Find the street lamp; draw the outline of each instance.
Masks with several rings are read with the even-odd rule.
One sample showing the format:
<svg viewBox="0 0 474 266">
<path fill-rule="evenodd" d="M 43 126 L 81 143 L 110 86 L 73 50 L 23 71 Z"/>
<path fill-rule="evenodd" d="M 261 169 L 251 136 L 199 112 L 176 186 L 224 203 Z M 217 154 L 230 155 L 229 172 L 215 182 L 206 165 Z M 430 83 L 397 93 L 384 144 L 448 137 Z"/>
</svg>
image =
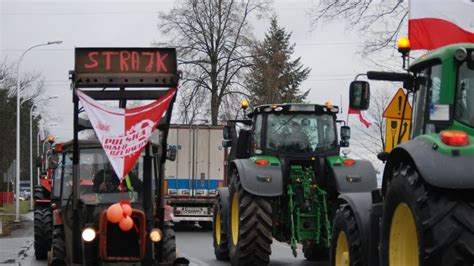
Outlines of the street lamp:
<svg viewBox="0 0 474 266">
<path fill-rule="evenodd" d="M 33 190 L 33 148 L 32 129 L 32 112 L 35 106 L 39 103 L 43 101 L 54 99 L 56 99 L 59 97 L 56 95 L 54 95 L 47 98 L 39 100 L 35 103 L 33 103 L 30 109 L 30 158 L 30 211 L 33 210 L 33 195 L 34 197 Z M 39 143 L 36 144 L 39 145 Z"/>
<path fill-rule="evenodd" d="M 15 191 L 16 197 L 16 209 L 15 222 L 20 222 L 19 215 L 19 207 L 20 203 L 19 199 L 20 187 L 20 65 L 23 58 L 27 52 L 37 47 L 50 45 L 55 44 L 59 44 L 63 41 L 49 41 L 49 42 L 32 46 L 25 50 L 21 55 L 18 61 L 17 66 L 17 84 L 16 88 L 17 90 L 16 94 L 17 98 L 17 103 L 16 114 L 17 118 L 16 125 L 16 193 Z"/>
</svg>

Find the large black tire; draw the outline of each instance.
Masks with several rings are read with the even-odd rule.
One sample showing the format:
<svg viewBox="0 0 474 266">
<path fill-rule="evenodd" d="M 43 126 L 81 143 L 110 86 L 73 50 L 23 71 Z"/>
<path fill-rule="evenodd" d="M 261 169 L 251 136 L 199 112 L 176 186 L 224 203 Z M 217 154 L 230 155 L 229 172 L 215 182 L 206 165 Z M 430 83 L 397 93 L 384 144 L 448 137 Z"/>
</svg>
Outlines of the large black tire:
<svg viewBox="0 0 474 266">
<path fill-rule="evenodd" d="M 237 174 L 235 171 L 231 177 L 232 181 L 229 191 L 230 198 L 229 221 L 229 232 L 230 256 L 232 265 L 267 265 L 270 259 L 272 238 L 272 208 L 269 198 L 255 196 L 246 192 L 241 185 Z"/>
<path fill-rule="evenodd" d="M 360 234 L 355 216 L 348 205 L 341 205 L 339 209 L 336 212 L 334 219 L 331 248 L 330 253 L 330 265 L 334 266 L 339 264 L 340 261 L 344 261 L 344 259 L 348 259 L 348 265 L 353 266 L 360 266 L 364 265 L 363 260 L 363 254 L 360 236 Z M 347 249 L 348 253 L 348 258 L 343 258 L 340 253 L 338 255 L 338 244 L 340 249 Z M 338 263 L 336 264 L 336 255 L 337 256 Z M 340 246 L 346 245 L 345 248 Z"/>
<path fill-rule="evenodd" d="M 51 249 L 52 235 L 53 222 L 52 221 L 52 208 L 35 208 L 34 213 L 34 242 L 35 256 L 37 260 L 43 260 L 47 259 L 47 252 Z"/>
<path fill-rule="evenodd" d="M 50 192 L 41 186 L 36 186 L 34 189 L 33 199 L 36 201 L 37 200 L 50 200 Z M 50 204 L 40 203 L 35 203 L 35 209 L 38 208 L 46 208 L 44 207 L 50 208 Z"/>
<path fill-rule="evenodd" d="M 176 243 L 175 232 L 171 224 L 172 223 L 167 222 L 164 226 L 163 231 L 163 243 L 162 241 L 163 258 L 162 262 L 166 262 L 171 263 L 176 259 Z"/>
<path fill-rule="evenodd" d="M 229 255 L 228 230 L 229 214 L 229 210 L 228 189 L 221 189 L 219 194 L 214 205 L 213 216 L 213 241 L 214 253 L 217 260 L 227 261 L 230 259 Z"/>
<path fill-rule="evenodd" d="M 399 206 L 398 212 L 403 209 L 408 210 L 404 212 L 412 214 L 417 238 L 414 242 L 418 242 L 418 261 L 420 266 L 427 265 L 433 266 L 462 265 L 473 265 L 474 261 L 474 196 L 472 191 L 452 190 L 435 188 L 426 183 L 411 164 L 401 164 L 393 173 L 393 178 L 389 184 L 385 198 L 382 222 L 381 251 L 382 265 L 389 265 L 390 261 L 397 258 L 389 258 L 392 224 L 395 212 Z M 404 219 L 402 228 L 406 228 L 409 219 Z M 395 229 L 393 235 L 397 235 Z M 403 246 L 408 246 L 402 242 Z"/>
<path fill-rule="evenodd" d="M 53 230 L 53 237 L 52 241 L 50 264 L 48 265 L 55 266 L 62 266 L 67 265 L 66 260 L 66 247 L 65 242 L 64 231 L 63 226 L 55 226 Z"/>
</svg>

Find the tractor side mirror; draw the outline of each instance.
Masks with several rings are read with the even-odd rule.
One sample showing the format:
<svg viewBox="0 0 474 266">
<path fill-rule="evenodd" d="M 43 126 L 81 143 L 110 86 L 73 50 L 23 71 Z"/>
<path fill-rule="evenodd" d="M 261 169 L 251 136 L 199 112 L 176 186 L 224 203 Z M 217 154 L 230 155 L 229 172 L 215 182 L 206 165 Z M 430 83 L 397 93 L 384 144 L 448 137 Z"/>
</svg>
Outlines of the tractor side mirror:
<svg viewBox="0 0 474 266">
<path fill-rule="evenodd" d="M 231 140 L 231 127 L 229 126 L 224 126 L 223 133 L 223 139 L 226 140 Z"/>
<path fill-rule="evenodd" d="M 351 133 L 350 128 L 349 126 L 341 126 L 340 131 L 340 135 L 341 139 L 340 144 L 341 147 L 349 147 L 349 141 Z"/>
<path fill-rule="evenodd" d="M 352 81 L 350 85 L 350 89 L 349 104 L 350 108 L 356 110 L 366 110 L 369 108 L 370 100 L 370 86 L 368 82 L 366 81 Z"/>
<path fill-rule="evenodd" d="M 176 146 L 172 145 L 168 145 L 167 149 L 166 158 L 171 161 L 175 161 L 177 153 L 177 149 Z"/>
<path fill-rule="evenodd" d="M 232 140 L 228 139 L 224 139 L 222 142 L 222 147 L 227 148 L 232 146 Z"/>
</svg>

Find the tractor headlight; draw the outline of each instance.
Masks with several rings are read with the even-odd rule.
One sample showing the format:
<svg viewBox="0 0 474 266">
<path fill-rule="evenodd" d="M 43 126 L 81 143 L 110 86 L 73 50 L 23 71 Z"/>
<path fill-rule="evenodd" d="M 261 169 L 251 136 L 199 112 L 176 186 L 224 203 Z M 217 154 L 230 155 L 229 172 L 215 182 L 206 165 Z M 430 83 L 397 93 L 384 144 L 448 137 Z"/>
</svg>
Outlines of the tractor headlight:
<svg viewBox="0 0 474 266">
<path fill-rule="evenodd" d="M 85 228 L 82 232 L 82 239 L 87 242 L 90 242 L 94 240 L 96 236 L 96 233 L 94 229 L 92 228 Z"/>
<path fill-rule="evenodd" d="M 160 229 L 159 229 L 156 228 L 152 229 L 149 235 L 152 242 L 158 242 L 162 240 L 162 233 Z"/>
</svg>

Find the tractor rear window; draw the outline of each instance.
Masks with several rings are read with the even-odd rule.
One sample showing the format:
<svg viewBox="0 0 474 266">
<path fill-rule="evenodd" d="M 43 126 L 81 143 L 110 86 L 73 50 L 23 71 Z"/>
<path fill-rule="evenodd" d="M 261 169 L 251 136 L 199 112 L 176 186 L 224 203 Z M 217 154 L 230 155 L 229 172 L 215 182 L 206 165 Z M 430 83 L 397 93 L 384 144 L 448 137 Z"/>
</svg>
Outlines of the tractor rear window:
<svg viewBox="0 0 474 266">
<path fill-rule="evenodd" d="M 276 114 L 273 113 L 268 115 L 267 124 L 267 135 L 268 137 L 266 145 L 268 149 L 284 152 L 305 153 L 328 150 L 336 147 L 336 139 L 335 124 L 333 116 L 328 114 L 313 114 L 303 113 L 290 114 L 286 113 Z"/>
<path fill-rule="evenodd" d="M 470 68 L 467 62 L 465 62 L 460 66 L 459 70 L 457 86 L 457 97 L 455 110 L 456 118 L 461 122 L 470 126 L 474 126 L 474 69 Z"/>
</svg>

